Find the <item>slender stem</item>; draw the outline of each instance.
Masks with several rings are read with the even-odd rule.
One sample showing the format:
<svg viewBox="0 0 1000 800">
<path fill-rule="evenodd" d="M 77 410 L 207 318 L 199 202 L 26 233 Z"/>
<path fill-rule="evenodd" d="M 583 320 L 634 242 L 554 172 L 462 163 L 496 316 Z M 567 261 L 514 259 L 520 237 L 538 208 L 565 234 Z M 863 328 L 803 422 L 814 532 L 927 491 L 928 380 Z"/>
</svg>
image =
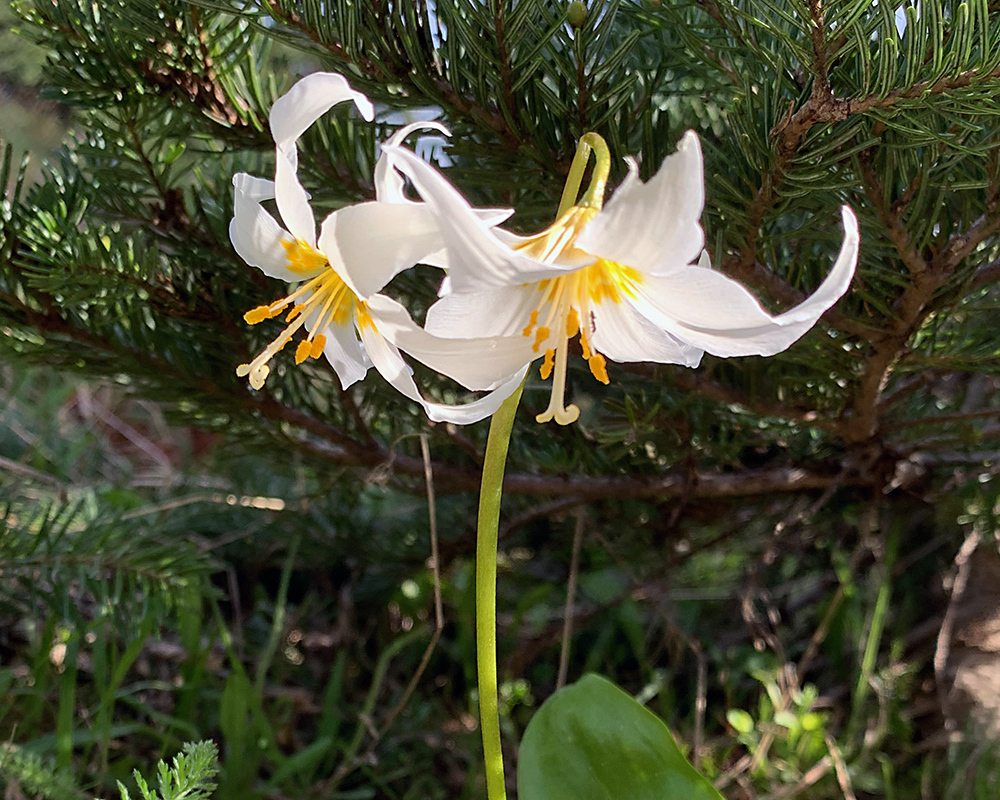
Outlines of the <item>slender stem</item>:
<svg viewBox="0 0 1000 800">
<path fill-rule="evenodd" d="M 506 796 L 499 722 L 496 635 L 496 595 L 498 532 L 504 470 L 515 414 L 523 389 L 523 382 L 492 417 L 484 461 L 479 508 L 476 560 L 476 630 L 480 717 L 489 800 L 505 800 Z"/>
<path fill-rule="evenodd" d="M 556 218 L 560 217 L 576 203 L 584 172 L 591 152 L 594 151 L 596 161 L 591 184 L 579 204 L 597 208 L 601 208 L 611 162 L 609 149 L 604 139 L 596 133 L 588 132 L 581 137 L 562 194 Z"/>
<path fill-rule="evenodd" d="M 476 556 L 476 631 L 480 718 L 486 774 L 488 800 L 506 800 L 506 794 L 499 720 L 496 633 L 496 598 L 498 533 L 504 471 L 515 414 L 524 388 L 523 384 L 504 402 L 492 418 L 485 454 L 480 496 Z M 595 152 L 596 163 L 590 185 L 579 204 L 600 209 L 610 166 L 610 154 L 604 139 L 595 133 L 586 133 L 580 140 L 560 202 L 557 219 L 575 205 L 590 153 Z"/>
</svg>

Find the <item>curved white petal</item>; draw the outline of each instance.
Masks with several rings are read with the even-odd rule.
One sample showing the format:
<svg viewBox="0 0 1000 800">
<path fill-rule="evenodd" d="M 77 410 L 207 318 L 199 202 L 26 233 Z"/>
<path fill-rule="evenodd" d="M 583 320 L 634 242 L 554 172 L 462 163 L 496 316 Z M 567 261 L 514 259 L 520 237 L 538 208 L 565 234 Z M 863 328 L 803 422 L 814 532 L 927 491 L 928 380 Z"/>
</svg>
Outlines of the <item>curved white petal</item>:
<svg viewBox="0 0 1000 800">
<path fill-rule="evenodd" d="M 389 203 L 407 203 L 414 202 L 405 197 L 403 177 L 391 165 L 383 150 L 375 166 L 374 181 L 377 201 Z M 450 131 L 441 123 L 434 121 L 423 121 L 409 124 L 399 129 L 383 144 L 383 148 L 401 145 L 405 139 L 415 131 L 427 129 L 437 130 L 446 136 L 450 136 Z"/>
<path fill-rule="evenodd" d="M 529 363 L 537 356 L 531 352 L 531 340 L 519 335 L 490 337 L 442 338 L 429 333 L 415 324 L 404 307 L 390 298 L 378 295 L 369 299 L 368 304 L 377 329 L 383 336 L 404 352 L 439 373 L 449 377 L 471 390 L 489 390 L 495 388 L 513 373 Z"/>
<path fill-rule="evenodd" d="M 269 181 L 253 177 L 244 173 L 238 173 L 233 177 L 234 195 L 234 216 L 229 227 L 230 238 L 238 255 L 250 265 L 258 268 L 271 277 L 288 282 L 299 282 L 303 276 L 288 269 L 287 251 L 282 243 L 294 240 L 261 205 L 259 201 L 273 196 L 273 184 Z"/>
<path fill-rule="evenodd" d="M 602 302 L 591 305 L 593 328 L 588 334 L 589 343 L 592 349 L 617 362 L 651 362 L 683 365 L 689 367 L 699 366 L 704 350 L 680 340 L 668 332 L 661 329 L 646 319 L 627 303 Z"/>
<path fill-rule="evenodd" d="M 308 200 L 308 196 L 298 179 L 295 162 L 289 155 L 295 153 L 294 145 L 290 151 L 278 148 L 275 155 L 275 197 L 278 210 L 287 228 L 292 235 L 315 249 L 316 245 L 316 229 L 315 218 Z"/>
<path fill-rule="evenodd" d="M 371 363 L 359 340 L 353 320 L 345 324 L 330 323 L 322 333 L 327 337 L 323 353 L 336 372 L 345 390 L 365 376 Z"/>
<path fill-rule="evenodd" d="M 457 338 L 505 336 L 520 335 L 529 320 L 531 312 L 538 307 L 543 294 L 535 285 L 521 285 L 468 293 L 446 292 L 428 309 L 424 327 L 426 331 L 438 337 Z"/>
<path fill-rule="evenodd" d="M 244 173 L 236 173 L 233 178 L 233 182 L 234 188 L 241 192 L 245 197 L 259 202 L 274 199 L 275 194 L 274 181 L 268 179 L 260 178 Z"/>
<path fill-rule="evenodd" d="M 450 422 L 457 424 L 471 424 L 493 414 L 500 406 L 519 386 L 527 370 L 526 366 L 503 382 L 496 390 L 477 400 L 463 405 L 448 405 L 434 403 L 423 398 L 413 380 L 410 368 L 404 362 L 397 348 L 370 326 L 361 327 L 362 340 L 374 366 L 387 381 L 405 396 L 421 404 L 431 421 Z"/>
<path fill-rule="evenodd" d="M 654 275 L 666 273 L 695 261 L 703 247 L 704 235 L 699 223 L 704 203 L 702 155 L 697 135 L 689 130 L 682 139 L 676 152 L 665 159 L 658 172 L 645 184 L 639 180 L 635 163 L 629 159 L 629 175 L 602 210 L 587 226 L 577 240 L 577 246 L 589 253 Z"/>
<path fill-rule="evenodd" d="M 419 194 L 436 216 L 448 253 L 448 265 L 455 292 L 473 291 L 515 284 L 532 282 L 563 274 L 575 267 L 546 264 L 513 251 L 491 232 L 491 226 L 482 220 L 454 187 L 436 170 L 404 147 L 386 147 L 384 151 L 394 165 L 412 181 Z"/>
<path fill-rule="evenodd" d="M 494 227 L 503 223 L 514 213 L 514 209 L 494 208 L 476 209 L 474 212 L 481 222 L 494 229 L 493 233 L 497 235 L 507 232 Z M 420 263 L 446 270 L 450 267 L 447 248 L 443 248 L 424 257 Z"/>
<path fill-rule="evenodd" d="M 772 355 L 785 349 L 811 328 L 816 322 L 845 292 L 853 276 L 858 256 L 859 236 L 857 221 L 852 211 L 844 205 L 842 212 L 845 235 L 839 255 L 830 273 L 815 293 L 795 308 L 773 317 L 768 314 L 745 288 L 716 271 L 697 266 L 691 266 L 673 273 L 669 277 L 647 278 L 637 285 L 638 297 L 633 300 L 638 310 L 654 323 L 681 339 L 718 356 Z"/>
<path fill-rule="evenodd" d="M 342 75 L 326 72 L 317 72 L 302 78 L 285 94 L 276 100 L 270 112 L 270 127 L 276 146 L 280 149 L 294 149 L 295 142 L 307 128 L 334 105 L 347 101 L 353 101 L 359 112 L 366 121 L 374 119 L 374 107 L 365 95 L 353 89 Z M 297 155 L 292 155 L 293 172 L 297 165 Z"/>
<path fill-rule="evenodd" d="M 396 274 L 415 265 L 442 248 L 443 243 L 437 223 L 431 211 L 422 203 L 367 202 L 345 207 L 330 214 L 322 224 L 318 247 L 334 268 L 356 294 L 363 299 L 382 289 Z"/>
</svg>

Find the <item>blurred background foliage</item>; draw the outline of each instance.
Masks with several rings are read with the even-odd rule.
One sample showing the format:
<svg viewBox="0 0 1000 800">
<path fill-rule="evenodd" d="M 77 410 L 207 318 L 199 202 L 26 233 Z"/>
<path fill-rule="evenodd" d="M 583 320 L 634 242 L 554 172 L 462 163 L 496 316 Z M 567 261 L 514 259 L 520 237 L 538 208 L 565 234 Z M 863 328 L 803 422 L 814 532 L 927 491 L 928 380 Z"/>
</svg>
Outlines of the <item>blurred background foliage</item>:
<svg viewBox="0 0 1000 800">
<path fill-rule="evenodd" d="M 131 775 L 201 739 L 219 743 L 218 797 L 431 798 L 482 797 L 472 641 L 475 488 L 487 426 L 432 425 L 374 375 L 345 393 L 324 363 L 281 364 L 260 394 L 233 374 L 273 333 L 241 318 L 279 289 L 241 262 L 228 244 L 232 173 L 273 170 L 266 114 L 275 98 L 313 69 L 340 70 L 378 103 L 378 121 L 368 126 L 340 107 L 302 138 L 301 176 L 321 213 L 371 196 L 376 145 L 403 121 L 435 114 L 449 125 L 448 176 L 479 204 L 514 206 L 513 228 L 533 231 L 550 221 L 578 136 L 594 129 L 650 176 L 687 128 L 698 130 L 706 154 L 706 236 L 714 265 L 753 288 L 770 309 L 788 308 L 820 284 L 840 243 L 839 204 L 855 208 L 864 234 L 859 273 L 847 297 L 805 338 L 777 358 L 706 362 L 699 369 L 613 364 L 608 388 L 574 365 L 570 378 L 582 421 L 566 429 L 534 424 L 547 389 L 530 381 L 513 439 L 501 540 L 500 639 L 503 716 L 509 766 L 532 710 L 556 688 L 561 658 L 570 681 L 592 670 L 614 679 L 668 721 L 691 757 L 730 798 L 991 798 L 997 796 L 1000 575 L 997 552 L 998 326 L 1000 7 L 986 0 L 590 0 L 583 19 L 562 0 L 26 1 L 0 6 L 0 509 L 0 780 L 8 798 L 114 796 L 118 779 L 141 797 Z M 420 268 L 394 281 L 391 291 L 419 310 L 434 299 L 438 276 Z M 429 503 L 436 512 L 443 625 L 437 639 Z M 428 392 L 450 399 L 454 388 L 418 368 Z M 200 751 L 196 775 L 212 777 L 211 754 Z"/>
</svg>

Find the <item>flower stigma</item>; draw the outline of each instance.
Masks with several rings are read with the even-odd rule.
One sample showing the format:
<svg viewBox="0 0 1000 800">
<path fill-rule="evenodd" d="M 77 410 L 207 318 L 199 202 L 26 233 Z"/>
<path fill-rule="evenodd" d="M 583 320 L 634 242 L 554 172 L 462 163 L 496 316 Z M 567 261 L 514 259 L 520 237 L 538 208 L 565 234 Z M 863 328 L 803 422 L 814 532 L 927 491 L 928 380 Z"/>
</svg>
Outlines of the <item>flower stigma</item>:
<svg viewBox="0 0 1000 800">
<path fill-rule="evenodd" d="M 251 309 L 243 317 L 251 326 L 277 316 L 291 305 L 285 317 L 286 327 L 250 364 L 241 364 L 236 371 L 237 377 L 247 377 L 251 386 L 257 390 L 262 388 L 270 372 L 269 361 L 288 344 L 298 330 L 311 320 L 311 330 L 295 349 L 295 363 L 300 364 L 309 358 L 319 358 L 325 350 L 326 336 L 322 333 L 330 324 L 345 325 L 351 320 L 355 307 L 360 305 L 355 294 L 329 265 L 327 258 L 302 241 L 282 242 L 288 255 L 288 270 L 299 273 L 316 273 L 289 295 L 273 303 Z"/>
<path fill-rule="evenodd" d="M 565 275 L 540 281 L 535 285 L 540 294 L 536 308 L 531 313 L 522 335 L 533 339 L 532 351 L 544 354 L 539 376 L 544 380 L 553 377 L 549 407 L 535 418 L 540 424 L 552 420 L 562 425 L 572 424 L 579 418 L 579 408 L 573 404 L 565 405 L 566 374 L 570 341 L 578 336 L 583 356 L 594 378 L 605 384 L 609 383 L 605 357 L 595 349 L 590 340 L 595 328 L 592 304 L 606 302 L 621 303 L 625 297 L 636 297 L 636 284 L 642 282 L 639 270 L 596 257 L 590 264 Z M 576 239 L 591 219 L 598 213 L 599 205 L 573 206 L 548 229 L 520 244 L 517 249 L 530 257 L 551 262 L 563 257 L 575 259 L 587 255 L 573 245 Z"/>
</svg>

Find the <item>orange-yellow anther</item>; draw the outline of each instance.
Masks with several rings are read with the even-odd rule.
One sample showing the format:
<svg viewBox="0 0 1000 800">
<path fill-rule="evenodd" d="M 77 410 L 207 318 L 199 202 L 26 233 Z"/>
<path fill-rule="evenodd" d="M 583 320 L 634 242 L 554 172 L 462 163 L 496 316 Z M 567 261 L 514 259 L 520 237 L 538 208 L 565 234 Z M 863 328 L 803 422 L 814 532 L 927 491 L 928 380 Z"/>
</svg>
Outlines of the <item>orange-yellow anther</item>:
<svg viewBox="0 0 1000 800">
<path fill-rule="evenodd" d="M 571 338 L 577 334 L 580 330 L 579 317 L 576 308 L 570 308 L 569 312 L 567 316 L 566 333 L 567 337 Z"/>
<path fill-rule="evenodd" d="M 274 309 L 270 306 L 264 305 L 252 309 L 244 314 L 245 321 L 250 325 L 254 325 L 267 319 L 275 316 L 279 313 L 281 309 Z"/>
<path fill-rule="evenodd" d="M 540 376 L 542 380 L 547 380 L 551 375 L 554 365 L 554 361 L 555 351 L 552 349 L 546 349 L 543 363 L 540 368 Z"/>
<path fill-rule="evenodd" d="M 352 325 L 355 306 L 361 310 L 362 305 L 335 270 L 327 268 L 312 276 L 286 297 L 269 305 L 252 310 L 245 315 L 249 324 L 281 314 L 287 309 L 285 329 L 251 363 L 240 365 L 236 375 L 248 378 L 252 388 L 261 389 L 270 371 L 267 363 L 291 341 L 296 333 L 308 320 L 315 331 L 326 330 L 329 325 Z M 297 343 L 295 361 L 300 364 L 310 357 L 317 358 L 323 354 L 326 342 L 325 335 L 317 334 Z M 314 251 L 285 247 L 291 255 L 298 254 L 303 262 L 312 265 L 318 264 L 318 253 L 313 261 L 308 261 Z M 359 322 L 363 318 L 359 312 Z"/>
<path fill-rule="evenodd" d="M 535 353 L 539 352 L 541 345 L 550 335 L 550 329 L 544 326 L 541 326 L 536 330 L 535 341 L 532 348 Z"/>
<path fill-rule="evenodd" d="M 323 334 L 318 334 L 312 342 L 310 356 L 315 359 L 319 358 L 323 354 L 327 339 Z"/>
<path fill-rule="evenodd" d="M 592 356 L 587 360 L 591 371 L 595 378 L 607 386 L 609 379 L 606 368 L 606 363 L 604 357 L 598 353 Z"/>
<path fill-rule="evenodd" d="M 581 330 L 580 341 L 582 349 L 582 355 L 584 359 L 589 361 L 593 354 L 589 345 L 588 339 L 585 334 Z"/>
<path fill-rule="evenodd" d="M 522 335 L 526 337 L 530 335 L 538 321 L 539 314 L 539 310 L 533 310 L 530 315 L 529 324 L 522 330 Z"/>
</svg>

